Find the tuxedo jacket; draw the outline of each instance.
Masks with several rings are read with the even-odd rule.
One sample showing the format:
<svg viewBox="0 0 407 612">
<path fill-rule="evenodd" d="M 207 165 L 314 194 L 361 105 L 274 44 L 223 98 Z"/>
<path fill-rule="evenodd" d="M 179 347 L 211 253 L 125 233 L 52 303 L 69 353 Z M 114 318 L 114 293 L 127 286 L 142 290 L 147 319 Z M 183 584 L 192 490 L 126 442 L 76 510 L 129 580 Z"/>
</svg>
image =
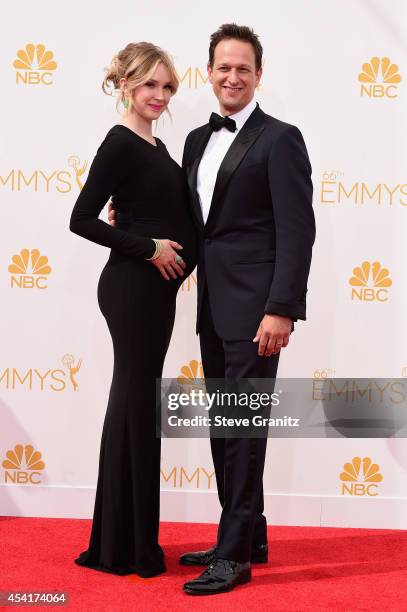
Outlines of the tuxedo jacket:
<svg viewBox="0 0 407 612">
<path fill-rule="evenodd" d="M 207 290 L 216 333 L 224 340 L 252 340 L 265 313 L 287 316 L 294 320 L 306 318 L 306 296 L 312 249 L 315 236 L 315 221 L 312 206 L 312 194 L 311 167 L 304 141 L 298 128 L 265 114 L 257 105 L 227 151 L 219 169 L 207 222 L 204 225 L 197 187 L 198 167 L 212 132 L 208 124 L 193 130 L 186 138 L 182 164 L 187 173 L 193 213 L 199 236 L 197 333 L 200 327 L 200 317 L 204 294 Z"/>
</svg>

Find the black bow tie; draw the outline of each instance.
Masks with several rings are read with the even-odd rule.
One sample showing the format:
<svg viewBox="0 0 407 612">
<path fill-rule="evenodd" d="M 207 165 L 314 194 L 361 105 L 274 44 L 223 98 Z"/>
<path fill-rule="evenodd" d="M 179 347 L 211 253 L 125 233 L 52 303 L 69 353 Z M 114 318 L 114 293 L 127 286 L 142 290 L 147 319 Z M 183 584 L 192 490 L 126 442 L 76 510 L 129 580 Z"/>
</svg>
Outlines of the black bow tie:
<svg viewBox="0 0 407 612">
<path fill-rule="evenodd" d="M 223 127 L 231 132 L 235 132 L 237 128 L 234 120 L 227 116 L 223 117 L 215 113 L 212 113 L 209 120 L 209 124 L 212 131 L 218 131 Z"/>
</svg>

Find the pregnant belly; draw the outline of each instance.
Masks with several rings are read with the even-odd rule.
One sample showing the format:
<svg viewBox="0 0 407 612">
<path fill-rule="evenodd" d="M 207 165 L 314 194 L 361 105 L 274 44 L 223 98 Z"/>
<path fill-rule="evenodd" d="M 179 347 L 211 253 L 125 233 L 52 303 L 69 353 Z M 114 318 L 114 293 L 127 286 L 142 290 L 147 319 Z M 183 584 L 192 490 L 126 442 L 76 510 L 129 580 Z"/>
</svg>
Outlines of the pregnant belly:
<svg viewBox="0 0 407 612">
<path fill-rule="evenodd" d="M 192 222 L 187 219 L 181 219 L 179 218 L 174 221 L 168 222 L 163 222 L 162 220 L 152 219 L 142 219 L 129 223 L 117 222 L 117 228 L 140 236 L 159 239 L 168 239 L 179 243 L 184 248 L 178 252 L 183 258 L 187 266 L 185 273 L 187 275 L 191 273 L 196 266 L 197 258 L 197 238 L 195 229 Z"/>
</svg>

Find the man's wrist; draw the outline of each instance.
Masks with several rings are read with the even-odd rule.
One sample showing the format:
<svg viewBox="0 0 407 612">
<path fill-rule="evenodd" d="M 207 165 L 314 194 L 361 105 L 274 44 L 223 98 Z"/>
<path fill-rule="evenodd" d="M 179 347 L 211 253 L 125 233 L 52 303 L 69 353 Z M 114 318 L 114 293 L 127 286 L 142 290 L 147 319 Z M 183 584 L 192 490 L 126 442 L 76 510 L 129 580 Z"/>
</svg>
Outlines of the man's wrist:
<svg viewBox="0 0 407 612">
<path fill-rule="evenodd" d="M 290 317 L 294 322 L 299 319 L 306 320 L 305 311 L 305 303 L 285 303 L 268 300 L 265 306 L 264 310 L 264 314 L 273 314 L 281 316 Z"/>
<path fill-rule="evenodd" d="M 267 312 L 263 314 L 265 315 L 263 316 L 270 316 L 282 318 L 287 319 L 291 321 L 296 321 L 296 319 L 292 319 L 294 318 L 288 315 L 282 315 L 277 313 Z"/>
</svg>

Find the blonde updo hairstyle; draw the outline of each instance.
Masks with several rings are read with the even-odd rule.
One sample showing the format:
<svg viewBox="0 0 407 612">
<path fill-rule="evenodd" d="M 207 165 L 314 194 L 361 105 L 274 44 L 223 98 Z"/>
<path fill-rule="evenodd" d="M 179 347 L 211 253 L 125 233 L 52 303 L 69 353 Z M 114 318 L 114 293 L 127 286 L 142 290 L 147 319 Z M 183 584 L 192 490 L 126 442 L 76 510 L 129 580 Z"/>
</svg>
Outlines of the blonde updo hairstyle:
<svg viewBox="0 0 407 612">
<path fill-rule="evenodd" d="M 179 79 L 172 61 L 167 53 L 152 43 L 144 42 L 130 43 L 116 55 L 113 58 L 109 67 L 105 69 L 106 73 L 103 81 L 102 88 L 107 95 L 118 94 L 116 107 L 121 103 L 127 108 L 130 109 L 131 103 L 131 98 L 128 98 L 129 107 L 126 107 L 124 91 L 120 87 L 120 79 L 126 78 L 127 82 L 127 89 L 130 96 L 135 88 L 146 83 L 153 75 L 159 63 L 162 63 L 167 69 L 170 75 L 170 81 L 172 88 L 172 95 L 177 91 L 179 84 Z"/>
</svg>

